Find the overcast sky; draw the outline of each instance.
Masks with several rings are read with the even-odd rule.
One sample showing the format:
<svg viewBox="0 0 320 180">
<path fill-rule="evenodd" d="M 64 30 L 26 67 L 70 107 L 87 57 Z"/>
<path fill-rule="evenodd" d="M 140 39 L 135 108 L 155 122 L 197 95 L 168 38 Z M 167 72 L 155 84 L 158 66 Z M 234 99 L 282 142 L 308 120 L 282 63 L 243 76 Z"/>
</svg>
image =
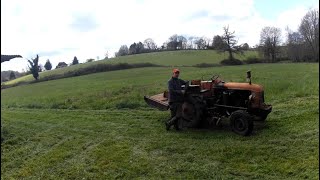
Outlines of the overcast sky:
<svg viewBox="0 0 320 180">
<path fill-rule="evenodd" d="M 302 18 L 310 8 L 318 8 L 319 0 L 196 0 L 121 0 L 113 1 L 105 0 L 1 0 L 1 54 L 13 55 L 17 54 L 22 55 L 24 59 L 18 58 L 1 64 L 1 71 L 10 70 L 21 71 L 27 67 L 27 59 L 33 58 L 39 53 L 39 63 L 44 64 L 49 58 L 54 67 L 61 61 L 71 63 L 75 55 L 81 63 L 90 58 L 102 59 L 107 51 L 111 57 L 123 44 L 129 46 L 134 42 L 143 41 L 147 38 L 152 38 L 159 47 L 173 34 L 188 36 L 204 36 L 211 38 L 215 35 L 222 35 L 224 25 L 229 25 L 230 31 L 234 30 L 239 42 L 253 46 L 259 43 L 261 29 L 266 26 L 273 26 L 281 28 L 283 33 L 283 42 L 285 38 L 285 26 L 293 30 L 297 30 Z"/>
</svg>

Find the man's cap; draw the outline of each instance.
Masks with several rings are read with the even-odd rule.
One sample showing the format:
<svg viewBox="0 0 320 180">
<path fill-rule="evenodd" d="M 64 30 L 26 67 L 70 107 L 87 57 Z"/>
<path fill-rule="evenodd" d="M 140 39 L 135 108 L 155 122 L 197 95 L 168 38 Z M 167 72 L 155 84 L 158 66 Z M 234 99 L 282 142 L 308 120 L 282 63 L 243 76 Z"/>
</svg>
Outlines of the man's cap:
<svg viewBox="0 0 320 180">
<path fill-rule="evenodd" d="M 180 72 L 179 69 L 175 68 L 174 70 L 173 68 L 173 73 Z"/>
</svg>

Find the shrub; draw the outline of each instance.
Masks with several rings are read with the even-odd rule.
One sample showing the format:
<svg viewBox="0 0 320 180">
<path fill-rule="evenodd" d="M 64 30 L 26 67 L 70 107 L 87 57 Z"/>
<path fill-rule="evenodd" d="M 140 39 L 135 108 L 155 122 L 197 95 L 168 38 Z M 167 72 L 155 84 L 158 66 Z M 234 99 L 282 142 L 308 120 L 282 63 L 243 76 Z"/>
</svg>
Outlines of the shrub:
<svg viewBox="0 0 320 180">
<path fill-rule="evenodd" d="M 264 61 L 256 57 L 248 57 L 247 59 L 243 61 L 244 63 L 249 64 L 261 63 Z"/>
<path fill-rule="evenodd" d="M 87 59 L 86 61 L 87 63 L 95 61 L 95 59 L 89 58 L 91 59 Z"/>
<path fill-rule="evenodd" d="M 236 59 L 225 59 L 220 62 L 222 65 L 241 65 L 244 63 L 240 60 Z"/>
<path fill-rule="evenodd" d="M 279 57 L 275 60 L 280 61 L 288 61 L 290 59 L 287 57 Z"/>
<path fill-rule="evenodd" d="M 216 67 L 221 65 L 217 64 L 211 64 L 205 63 L 202 63 L 194 65 L 194 67 L 202 68 L 211 67 Z"/>
<path fill-rule="evenodd" d="M 149 67 L 154 67 L 159 66 L 154 64 L 148 63 L 129 64 L 127 63 L 119 63 L 117 64 L 97 64 L 79 69 L 76 71 L 71 71 L 64 73 L 63 77 L 67 77 L 76 76 L 85 75 L 93 73 L 110 71 L 128 69 L 132 68 Z"/>
</svg>

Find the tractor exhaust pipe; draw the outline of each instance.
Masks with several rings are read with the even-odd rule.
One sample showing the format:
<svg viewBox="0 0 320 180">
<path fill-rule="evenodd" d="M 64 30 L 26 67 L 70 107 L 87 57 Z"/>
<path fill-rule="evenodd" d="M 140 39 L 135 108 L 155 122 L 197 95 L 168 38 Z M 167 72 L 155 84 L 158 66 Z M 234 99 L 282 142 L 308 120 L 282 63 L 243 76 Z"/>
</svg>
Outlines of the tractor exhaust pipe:
<svg viewBox="0 0 320 180">
<path fill-rule="evenodd" d="M 251 71 L 247 71 L 247 81 L 249 81 L 250 86 L 251 84 Z"/>
</svg>

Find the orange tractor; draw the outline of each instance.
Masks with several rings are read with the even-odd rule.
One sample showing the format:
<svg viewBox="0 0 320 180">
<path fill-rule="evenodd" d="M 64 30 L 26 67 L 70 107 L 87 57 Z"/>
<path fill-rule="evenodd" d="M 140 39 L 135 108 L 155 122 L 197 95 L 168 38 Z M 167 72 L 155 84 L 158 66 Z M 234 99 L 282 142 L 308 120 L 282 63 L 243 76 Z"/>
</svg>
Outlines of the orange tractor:
<svg viewBox="0 0 320 180">
<path fill-rule="evenodd" d="M 265 104 L 264 95 L 264 88 L 260 85 L 251 83 L 251 73 L 249 70 L 247 74 L 248 83 L 225 82 L 220 79 L 219 75 L 215 75 L 207 81 L 201 80 L 193 80 L 182 87 L 185 89 L 184 100 L 182 107 L 182 117 L 179 121 L 179 125 L 181 128 L 185 127 L 189 127 L 196 128 L 194 127 L 217 125 L 220 123 L 223 118 L 229 118 L 232 130 L 236 133 L 244 136 L 251 135 L 253 128 L 253 121 L 264 121 L 272 110 L 272 106 Z M 165 111 L 169 109 L 168 96 L 168 91 L 163 92 L 163 93 L 151 96 L 144 96 L 144 99 L 149 106 L 154 107 L 160 110 Z"/>
</svg>

